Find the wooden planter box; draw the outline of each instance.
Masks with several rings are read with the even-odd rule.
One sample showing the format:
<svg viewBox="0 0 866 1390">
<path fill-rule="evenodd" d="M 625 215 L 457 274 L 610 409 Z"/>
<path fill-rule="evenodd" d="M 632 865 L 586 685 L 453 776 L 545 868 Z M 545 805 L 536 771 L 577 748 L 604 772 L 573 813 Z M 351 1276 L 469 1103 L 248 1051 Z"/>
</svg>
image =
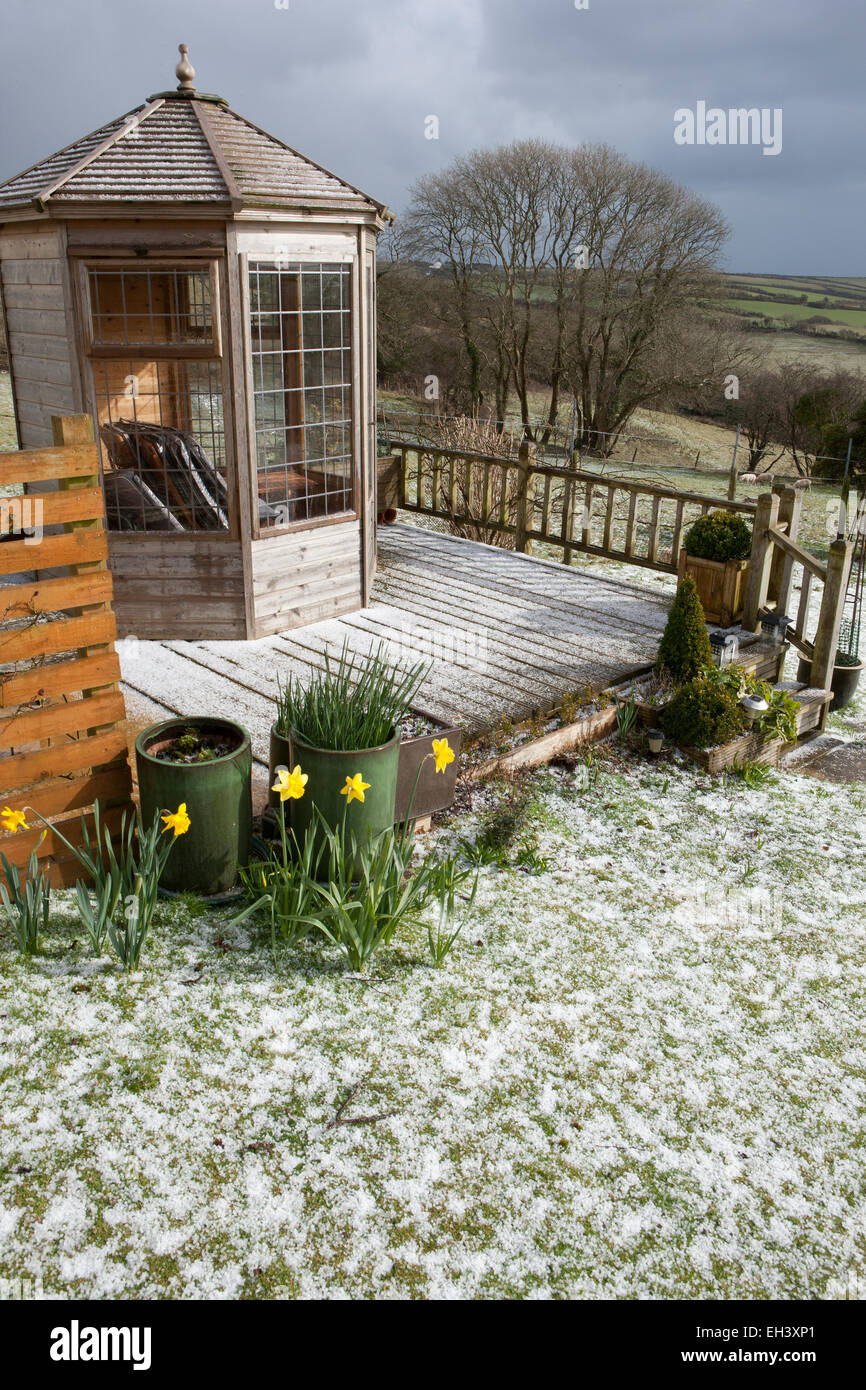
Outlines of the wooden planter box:
<svg viewBox="0 0 866 1390">
<path fill-rule="evenodd" d="M 392 508 L 397 509 L 400 505 L 400 459 L 396 454 L 377 458 L 377 514 Z"/>
<path fill-rule="evenodd" d="M 679 745 L 682 751 L 709 773 L 717 774 L 737 764 L 748 761 L 776 766 L 788 744 L 780 738 L 769 738 L 760 732 L 749 732 L 728 743 L 711 749 L 698 749 Z M 832 692 L 814 689 L 793 690 L 789 693 L 802 704 L 797 719 L 798 737 L 821 727 L 824 709 L 832 697 Z"/>
<path fill-rule="evenodd" d="M 740 619 L 743 613 L 746 581 L 749 565 L 749 560 L 719 562 L 691 556 L 681 548 L 678 561 L 678 579 L 680 583 L 686 576 L 694 579 L 706 620 L 728 628 Z"/>
<path fill-rule="evenodd" d="M 471 781 L 481 781 L 495 775 L 509 774 L 519 770 L 543 765 L 562 754 L 570 752 L 582 745 L 597 742 L 606 737 L 616 728 L 616 707 L 612 704 L 605 708 L 535 739 L 520 745 L 514 749 L 496 756 L 473 769 L 469 775 Z"/>
<path fill-rule="evenodd" d="M 658 727 L 661 714 L 665 708 L 665 704 L 655 705 L 645 701 L 639 696 L 635 696 L 634 701 L 637 713 L 638 722 L 640 726 L 649 729 Z"/>
<path fill-rule="evenodd" d="M 459 765 L 462 730 L 456 727 L 442 729 L 432 734 L 403 740 L 400 745 L 395 806 L 395 823 L 400 823 L 407 818 L 416 776 L 418 783 L 411 809 L 412 819 L 420 819 L 449 806 L 454 798 Z M 456 757 L 442 773 L 436 773 L 432 746 L 434 739 L 446 738 Z"/>
</svg>

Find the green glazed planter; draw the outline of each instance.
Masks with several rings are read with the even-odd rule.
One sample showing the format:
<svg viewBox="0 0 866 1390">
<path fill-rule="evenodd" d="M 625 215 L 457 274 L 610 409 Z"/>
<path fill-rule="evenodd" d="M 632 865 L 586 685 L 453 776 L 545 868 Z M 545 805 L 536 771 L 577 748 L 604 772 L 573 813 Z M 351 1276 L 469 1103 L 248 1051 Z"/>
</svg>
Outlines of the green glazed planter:
<svg viewBox="0 0 866 1390">
<path fill-rule="evenodd" d="M 308 777 L 303 798 L 286 800 L 287 820 L 301 844 L 316 807 L 328 825 L 338 829 L 345 815 L 348 828 L 355 833 L 359 843 L 364 843 L 369 835 L 376 836 L 393 825 L 400 743 L 400 735 L 396 732 L 389 742 L 377 748 L 351 751 L 333 751 L 312 747 L 296 736 L 286 738 L 273 726 L 271 732 L 271 782 L 276 766 L 284 765 L 291 771 L 297 764 Z M 347 778 L 361 772 L 363 782 L 369 783 L 362 802 L 356 799 L 347 805 L 347 797 L 341 794 Z M 271 791 L 269 795 L 270 804 L 279 807 L 279 795 Z"/>
<path fill-rule="evenodd" d="M 161 887 L 175 892 L 192 891 L 206 896 L 227 892 L 236 882 L 239 865 L 246 865 L 252 852 L 251 758 L 250 735 L 242 725 L 213 717 L 173 719 L 146 728 L 135 741 L 140 804 L 145 824 L 149 824 L 156 812 L 175 811 L 181 803 L 186 803 L 191 828 L 176 839 L 161 879 Z M 153 753 L 191 726 L 197 730 L 233 739 L 237 747 L 223 756 L 203 763 L 179 764 L 159 760 Z"/>
</svg>

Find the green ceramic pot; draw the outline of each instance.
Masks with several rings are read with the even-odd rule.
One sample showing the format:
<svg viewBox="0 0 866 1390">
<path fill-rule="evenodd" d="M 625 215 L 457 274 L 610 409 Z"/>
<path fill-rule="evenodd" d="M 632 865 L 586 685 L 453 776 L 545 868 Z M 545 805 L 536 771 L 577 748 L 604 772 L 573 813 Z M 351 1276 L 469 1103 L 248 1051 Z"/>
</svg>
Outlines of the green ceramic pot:
<svg viewBox="0 0 866 1390">
<path fill-rule="evenodd" d="M 312 747 L 295 735 L 285 737 L 273 726 L 271 733 L 271 784 L 277 766 L 284 765 L 291 770 L 298 764 L 308 777 L 304 797 L 286 801 L 288 820 L 300 844 L 312 819 L 313 807 L 317 808 L 327 824 L 335 828 L 341 826 L 345 814 L 347 825 L 362 844 L 368 836 L 376 836 L 393 825 L 401 735 L 395 732 L 387 743 L 371 750 L 335 751 Z M 364 802 L 354 799 L 349 803 L 341 792 L 347 780 L 358 773 L 368 786 L 364 793 Z M 270 792 L 271 804 L 279 807 L 279 796 Z"/>
<path fill-rule="evenodd" d="M 239 865 L 246 865 L 250 858 L 252 824 L 250 735 L 244 727 L 230 720 L 204 717 L 173 719 L 146 728 L 135 741 L 140 804 L 145 823 L 149 825 L 154 815 L 186 803 L 191 824 L 187 833 L 176 838 L 160 883 L 170 891 L 192 891 L 206 896 L 229 891 L 236 881 Z M 162 761 L 154 754 L 189 727 L 230 741 L 235 745 L 229 753 L 206 762 L 189 764 Z"/>
</svg>

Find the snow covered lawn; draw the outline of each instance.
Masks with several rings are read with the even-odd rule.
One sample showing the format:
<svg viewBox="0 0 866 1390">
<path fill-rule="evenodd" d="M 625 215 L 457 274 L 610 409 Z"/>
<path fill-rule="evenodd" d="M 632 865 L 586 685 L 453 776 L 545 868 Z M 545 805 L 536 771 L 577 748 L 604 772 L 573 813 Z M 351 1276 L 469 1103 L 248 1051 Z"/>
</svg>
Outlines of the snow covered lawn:
<svg viewBox="0 0 866 1390">
<path fill-rule="evenodd" d="M 866 791 L 785 775 L 752 792 L 739 781 L 711 782 L 689 767 L 635 760 L 541 771 L 531 782 L 530 820 L 544 872 L 486 868 L 471 926 L 442 971 L 429 966 L 421 936 L 380 954 L 367 979 L 351 976 L 328 949 L 302 950 L 275 971 L 263 938 L 191 903 L 164 905 L 141 972 L 129 979 L 87 955 L 69 897 L 45 956 L 27 965 L 15 956 L 7 932 L 0 943 L 3 1132 L 0 1156 L 0 1276 L 41 1278 L 44 1294 L 62 1297 L 432 1297 L 835 1298 L 862 1295 L 866 1277 L 864 976 Z M 492 787 L 435 836 L 444 845 L 474 834 L 501 793 Z"/>
</svg>

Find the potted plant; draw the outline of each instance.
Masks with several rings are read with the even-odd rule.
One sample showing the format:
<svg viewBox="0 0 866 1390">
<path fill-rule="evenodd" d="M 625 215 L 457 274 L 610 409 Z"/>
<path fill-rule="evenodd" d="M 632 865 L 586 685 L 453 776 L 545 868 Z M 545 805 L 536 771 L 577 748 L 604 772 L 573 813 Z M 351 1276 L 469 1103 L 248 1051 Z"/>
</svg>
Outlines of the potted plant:
<svg viewBox="0 0 866 1390">
<path fill-rule="evenodd" d="M 454 799 L 463 731 L 457 726 L 441 727 L 404 736 L 400 742 L 395 807 L 395 823 L 404 822 L 410 814 L 415 818 L 425 817 L 450 805 Z M 441 759 L 443 741 L 454 755 L 442 768 Z"/>
<path fill-rule="evenodd" d="M 777 762 L 785 744 L 796 742 L 801 728 L 801 705 L 784 686 L 775 687 L 736 666 L 721 670 L 711 666 L 681 687 L 661 718 L 666 735 L 709 772 L 717 772 L 743 761 Z M 821 711 L 816 704 L 809 710 L 809 719 L 815 721 Z"/>
<path fill-rule="evenodd" d="M 285 687 L 278 686 L 277 716 L 271 731 L 271 805 L 278 799 L 273 783 L 279 768 L 301 769 L 306 779 L 304 796 L 292 800 L 291 824 L 297 843 L 302 843 L 316 809 L 327 827 L 350 825 L 360 842 L 394 825 L 401 734 L 400 725 L 428 668 L 421 661 L 408 670 L 388 661 L 382 643 L 366 657 L 351 656 L 345 643 L 336 666 L 326 654 L 324 672 L 315 672 L 305 686 L 291 677 Z"/>
<path fill-rule="evenodd" d="M 856 693 L 862 671 L 866 665 L 866 661 L 860 660 L 859 655 L 854 652 L 844 650 L 840 647 L 837 651 L 834 665 L 831 676 L 831 687 L 833 698 L 829 707 L 831 712 L 842 709 L 850 704 Z M 797 679 L 811 685 L 811 660 L 807 657 L 801 657 L 798 663 Z"/>
<path fill-rule="evenodd" d="M 235 886 L 240 865 L 246 865 L 250 858 L 252 824 L 250 735 L 242 725 L 219 717 L 174 718 L 148 727 L 137 737 L 135 746 L 140 805 L 144 824 L 150 824 L 157 813 L 167 806 L 185 805 L 191 827 L 176 846 L 162 873 L 162 887 L 170 891 L 191 891 L 207 897 L 223 895 Z"/>
<path fill-rule="evenodd" d="M 713 658 L 703 610 L 696 585 L 692 577 L 686 577 L 680 583 L 672 604 L 660 644 L 655 669 L 658 675 L 665 675 L 675 684 L 679 685 L 691 680 L 712 664 Z"/>
<path fill-rule="evenodd" d="M 742 733 L 747 724 L 746 712 L 740 703 L 738 691 L 732 683 L 719 678 L 715 668 L 708 668 L 683 684 L 661 716 L 661 723 L 664 733 L 683 748 L 705 749 L 729 742 Z"/>
<path fill-rule="evenodd" d="M 678 573 L 680 580 L 689 577 L 695 582 L 705 618 L 728 628 L 742 617 L 745 594 L 745 585 L 752 539 L 751 528 L 740 514 L 716 509 L 698 518 L 686 531 L 678 560 Z"/>
</svg>

